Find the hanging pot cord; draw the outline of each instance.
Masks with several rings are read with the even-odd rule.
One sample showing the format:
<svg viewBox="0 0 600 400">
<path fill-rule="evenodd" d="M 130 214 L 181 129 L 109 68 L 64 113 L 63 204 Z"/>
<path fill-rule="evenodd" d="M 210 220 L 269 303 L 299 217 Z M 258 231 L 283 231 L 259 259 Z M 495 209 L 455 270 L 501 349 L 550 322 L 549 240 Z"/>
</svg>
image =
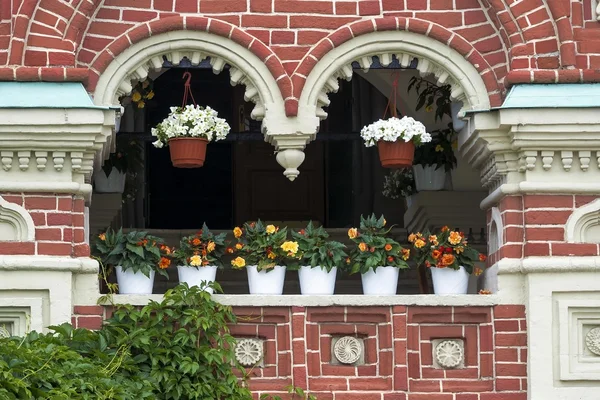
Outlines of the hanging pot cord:
<svg viewBox="0 0 600 400">
<path fill-rule="evenodd" d="M 397 117 L 397 90 L 399 78 L 399 72 L 393 72 L 391 75 L 393 79 L 392 83 L 392 87 L 391 91 L 386 108 L 383 115 L 383 119 L 385 119 L 388 112 L 389 111 L 391 117 Z M 402 115 L 405 116 L 406 114 L 400 105 Z"/>
<path fill-rule="evenodd" d="M 188 100 L 188 96 L 192 98 L 191 99 L 195 107 L 197 105 L 194 98 L 192 93 L 190 83 L 191 85 L 191 73 L 187 70 L 183 75 L 182 79 L 186 79 L 185 83 L 184 84 L 184 91 L 182 104 L 182 108 L 184 108 L 187 104 Z"/>
</svg>

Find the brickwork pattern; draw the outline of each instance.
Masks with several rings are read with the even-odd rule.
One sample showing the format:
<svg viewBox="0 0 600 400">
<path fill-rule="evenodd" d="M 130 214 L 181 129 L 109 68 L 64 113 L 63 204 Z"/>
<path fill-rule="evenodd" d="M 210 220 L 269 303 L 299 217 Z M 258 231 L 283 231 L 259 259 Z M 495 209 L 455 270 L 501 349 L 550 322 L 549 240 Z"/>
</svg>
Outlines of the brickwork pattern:
<svg viewBox="0 0 600 400">
<path fill-rule="evenodd" d="M 0 7 L 0 67 L 0 80 L 73 80 L 87 82 L 88 73 L 92 89 L 106 62 L 107 53 L 112 58 L 122 51 L 125 41 L 136 41 L 140 35 L 149 35 L 155 27 L 165 30 L 181 29 L 184 18 L 206 17 L 215 21 L 216 29 L 191 23 L 184 29 L 200 29 L 250 42 L 259 54 L 273 54 L 274 78 L 281 77 L 281 66 L 287 78 L 294 79 L 294 98 L 302 86 L 307 67 L 313 64 L 343 36 L 351 37 L 359 33 L 349 25 L 374 30 L 375 20 L 387 21 L 383 25 L 394 22 L 400 28 L 427 34 L 455 48 L 479 68 L 492 95 L 502 96 L 507 85 L 526 82 L 563 82 L 600 81 L 600 41 L 597 37 L 598 23 L 594 16 L 595 0 L 566 0 L 562 1 L 536 0 L 518 1 L 486 0 L 203 0 L 141 0 L 134 2 L 123 0 L 76 0 L 68 2 L 58 0 L 24 1 L 4 1 Z M 497 105 L 499 100 L 492 96 L 492 104 Z M 472 48 L 464 48 L 464 43 L 470 43 Z"/>
<path fill-rule="evenodd" d="M 252 368 L 250 386 L 257 399 L 263 393 L 284 395 L 284 388 L 291 384 L 305 388 L 323 400 L 525 400 L 527 396 L 527 338 L 524 306 L 500 305 L 493 307 L 434 307 L 418 306 L 366 307 L 235 307 L 234 311 L 238 317 L 238 323 L 230 328 L 234 337 L 261 338 L 264 342 L 264 367 Z M 446 370 L 433 368 L 432 339 L 463 339 L 465 347 L 465 368 Z M 353 336 L 363 339 L 365 346 L 364 364 L 357 366 L 333 365 L 331 358 L 332 337 Z M 99 306 L 75 306 L 73 322 L 76 326 L 97 329 L 108 311 Z"/>
<path fill-rule="evenodd" d="M 23 207 L 29 212 L 35 225 L 35 242 L 5 242 L 0 245 L 0 255 L 46 255 L 59 256 L 86 257 L 90 255 L 90 247 L 85 243 L 84 230 L 84 200 L 75 196 L 65 194 L 29 193 L 9 193 L 2 194 L 2 198 L 7 201 Z"/>
</svg>

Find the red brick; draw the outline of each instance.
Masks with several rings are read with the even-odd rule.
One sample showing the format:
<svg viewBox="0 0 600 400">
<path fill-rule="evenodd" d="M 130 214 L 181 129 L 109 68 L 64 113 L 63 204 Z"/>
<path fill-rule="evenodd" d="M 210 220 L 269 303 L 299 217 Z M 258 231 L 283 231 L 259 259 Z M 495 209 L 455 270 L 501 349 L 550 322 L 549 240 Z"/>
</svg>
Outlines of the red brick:
<svg viewBox="0 0 600 400">
<path fill-rule="evenodd" d="M 478 368 L 463 368 L 465 369 L 446 370 L 445 372 L 446 378 L 453 379 L 475 379 L 479 378 L 479 372 Z M 425 373 L 423 375 L 425 378 Z M 477 354 L 474 355 L 477 357 Z"/>
<path fill-rule="evenodd" d="M 508 376 L 523 377 L 527 376 L 527 364 L 502 364 L 498 363 L 496 366 L 496 376 Z"/>
<path fill-rule="evenodd" d="M 200 2 L 200 13 L 224 13 L 243 12 L 247 12 L 247 4 L 245 1 L 233 0 L 204 0 Z"/>
<path fill-rule="evenodd" d="M 565 239 L 565 235 L 564 228 L 529 228 L 529 227 L 525 229 L 525 236 L 527 241 L 539 241 L 543 240 L 550 241 L 561 241 Z"/>
<path fill-rule="evenodd" d="M 525 317 L 525 307 L 522 305 L 499 305 L 494 307 L 494 319 L 520 319 Z"/>
<path fill-rule="evenodd" d="M 374 377 L 372 378 L 354 378 L 349 380 L 350 391 L 367 390 L 383 390 L 387 391 L 393 389 L 392 384 L 392 378 Z"/>
<path fill-rule="evenodd" d="M 250 11 L 253 12 L 257 12 L 268 13 L 272 12 L 272 0 L 250 0 Z"/>
<path fill-rule="evenodd" d="M 338 15 L 356 15 L 357 13 L 357 2 L 335 2 L 335 14 Z"/>
<path fill-rule="evenodd" d="M 345 307 L 312 307 L 307 309 L 307 321 L 314 322 L 343 322 L 345 319 Z"/>
<path fill-rule="evenodd" d="M 342 17 L 300 16 L 296 16 L 292 15 L 294 16 L 290 16 L 289 28 L 301 28 L 324 29 L 337 29 L 337 28 L 350 23 L 356 20 L 358 18 L 348 17 Z"/>
<path fill-rule="evenodd" d="M 283 15 L 243 15 L 242 18 L 241 23 L 243 27 L 250 27 L 273 28 L 287 28 L 287 17 Z"/>
<path fill-rule="evenodd" d="M 520 329 L 518 320 L 498 320 L 494 322 L 494 326 L 496 331 L 505 332 L 518 332 Z"/>
<path fill-rule="evenodd" d="M 507 346 L 511 347 L 516 346 L 527 346 L 527 335 L 524 333 L 497 333 L 495 338 L 496 342 L 496 346 Z"/>
<path fill-rule="evenodd" d="M 37 243 L 37 254 L 42 255 L 68 256 L 70 256 L 73 249 L 70 243 Z"/>
<path fill-rule="evenodd" d="M 74 309 L 74 314 L 83 315 L 102 315 L 104 310 L 104 308 L 100 306 L 75 306 Z"/>
<path fill-rule="evenodd" d="M 123 15 L 122 20 L 127 21 L 142 22 L 151 20 L 157 17 L 158 13 L 154 11 L 127 10 L 123 10 Z"/>
<path fill-rule="evenodd" d="M 573 196 L 567 195 L 527 195 L 524 199 L 525 209 L 533 208 L 573 208 Z"/>
<path fill-rule="evenodd" d="M 524 246 L 524 257 L 535 256 L 546 256 L 550 255 L 550 247 L 549 243 L 526 243 Z"/>
<path fill-rule="evenodd" d="M 552 256 L 593 256 L 598 254 L 597 244 L 583 243 L 552 243 Z"/>
<path fill-rule="evenodd" d="M 426 0 L 406 0 L 406 6 L 408 10 L 426 10 L 428 1 Z"/>
<path fill-rule="evenodd" d="M 454 398 L 453 394 L 449 393 L 424 393 L 426 394 L 420 393 L 422 394 L 414 393 L 409 393 L 408 396 L 408 400 L 453 400 Z M 412 0 L 408 0 L 409 2 Z"/>
<path fill-rule="evenodd" d="M 449 307 L 408 307 L 408 323 L 448 323 L 452 322 L 452 309 Z"/>
<path fill-rule="evenodd" d="M 31 255 L 35 253 L 35 243 L 31 242 L 3 242 L 0 246 L 0 254 L 5 255 Z"/>
<path fill-rule="evenodd" d="M 405 365 L 407 362 L 406 353 L 407 355 L 407 346 L 406 341 L 402 340 L 403 341 L 395 341 L 394 344 L 395 357 L 394 358 L 396 365 Z"/>
<path fill-rule="evenodd" d="M 480 354 L 480 371 L 481 377 L 492 377 L 494 373 L 493 370 L 494 365 L 493 360 L 493 355 L 491 354 Z"/>
<path fill-rule="evenodd" d="M 490 379 L 491 380 L 466 380 L 450 381 L 446 380 L 442 381 L 443 391 L 446 392 L 486 392 L 492 391 L 494 387 L 494 381 Z"/>
<path fill-rule="evenodd" d="M 72 211 L 73 207 L 73 202 L 71 198 L 59 198 L 58 201 L 58 210 L 61 211 Z"/>
<path fill-rule="evenodd" d="M 329 1 L 315 1 L 305 0 L 301 1 L 293 0 L 274 0 L 274 12 L 293 13 L 327 14 L 333 14 L 333 4 Z"/>
<path fill-rule="evenodd" d="M 277 325 L 277 346 L 279 351 L 283 351 L 290 350 L 290 332 L 289 326 L 285 325 L 283 326 L 279 325 L 278 327 Z"/>
<path fill-rule="evenodd" d="M 463 336 L 463 326 L 421 326 L 420 330 L 421 332 L 421 340 L 429 340 L 443 338 L 459 338 Z"/>
<path fill-rule="evenodd" d="M 56 208 L 57 201 L 56 197 L 31 197 L 25 196 L 25 208 L 29 210 L 55 210 Z"/>
<path fill-rule="evenodd" d="M 514 210 L 519 211 L 523 209 L 522 202 L 522 197 L 520 196 L 508 196 L 501 200 L 500 205 L 500 211 L 503 212 L 509 210 Z"/>
<path fill-rule="evenodd" d="M 575 197 L 575 205 L 576 207 L 580 207 L 593 201 L 599 198 L 598 196 L 590 196 L 578 195 L 576 196 Z"/>
<path fill-rule="evenodd" d="M 488 307 L 455 307 L 453 315 L 453 323 L 482 323 L 491 321 L 491 309 Z"/>
<path fill-rule="evenodd" d="M 411 392 L 441 392 L 441 385 L 439 380 L 418 380 L 410 379 L 409 382 L 409 388 Z"/>
<path fill-rule="evenodd" d="M 36 226 L 42 226 L 46 225 L 46 215 L 45 213 L 37 212 L 31 212 L 30 215 L 31 216 L 33 221 Z"/>
<path fill-rule="evenodd" d="M 297 43 L 300 45 L 311 45 L 315 44 L 322 39 L 327 36 L 327 33 L 322 31 L 302 30 L 297 32 Z"/>
<path fill-rule="evenodd" d="M 520 389 L 520 379 L 502 378 L 497 378 L 496 381 L 496 390 L 499 391 L 519 391 Z"/>
<path fill-rule="evenodd" d="M 271 34 L 271 43 L 274 44 L 294 44 L 295 40 L 295 32 L 291 31 L 273 31 Z"/>
<path fill-rule="evenodd" d="M 358 3 L 359 7 L 359 15 L 365 16 L 370 15 L 379 15 L 381 12 L 380 5 L 378 0 L 363 0 Z"/>
<path fill-rule="evenodd" d="M 406 315 L 394 315 L 393 318 L 393 330 L 394 338 L 398 339 L 401 338 L 406 338 L 407 331 L 406 322 Z"/>
<path fill-rule="evenodd" d="M 78 317 L 77 320 L 77 327 L 80 328 L 84 328 L 93 330 L 97 330 L 101 328 L 102 326 L 102 321 L 103 323 L 102 317 L 96 316 L 88 316 L 84 317 Z"/>
<path fill-rule="evenodd" d="M 36 229 L 35 238 L 37 240 L 56 241 L 60 241 L 62 238 L 62 232 L 60 228 L 38 228 Z"/>
<path fill-rule="evenodd" d="M 527 400 L 527 392 L 522 392 L 520 393 L 480 393 L 480 400 Z"/>
<path fill-rule="evenodd" d="M 335 399 L 338 400 L 381 400 L 381 394 L 377 393 L 336 393 L 335 395 Z"/>
</svg>

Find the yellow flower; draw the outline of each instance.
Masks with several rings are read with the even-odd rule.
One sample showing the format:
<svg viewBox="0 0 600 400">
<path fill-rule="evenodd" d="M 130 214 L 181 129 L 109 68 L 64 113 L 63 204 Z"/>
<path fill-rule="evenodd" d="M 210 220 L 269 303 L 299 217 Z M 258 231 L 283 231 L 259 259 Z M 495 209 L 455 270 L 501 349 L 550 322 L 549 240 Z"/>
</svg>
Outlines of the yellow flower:
<svg viewBox="0 0 600 400">
<path fill-rule="evenodd" d="M 433 246 L 437 246 L 439 244 L 438 239 L 436 235 L 430 235 L 429 238 L 429 240 Z"/>
<path fill-rule="evenodd" d="M 266 232 L 267 234 L 271 234 L 275 233 L 277 229 L 276 228 L 274 225 L 267 225 L 266 228 Z"/>
<path fill-rule="evenodd" d="M 418 236 L 413 233 L 411 233 L 408 238 L 408 240 L 410 243 L 414 243 L 416 241 L 417 237 Z"/>
<path fill-rule="evenodd" d="M 464 252 L 464 247 L 462 246 L 458 246 L 454 249 L 457 254 L 460 254 Z"/>
<path fill-rule="evenodd" d="M 433 110 L 433 106 L 431 105 L 429 105 L 425 107 L 426 112 L 431 112 Z"/>
<path fill-rule="evenodd" d="M 103 233 L 99 235 L 98 234 L 98 238 L 102 241 L 105 241 L 106 239 L 106 235 L 107 234 Z"/>
<path fill-rule="evenodd" d="M 214 242 L 210 241 L 207 245 L 207 251 L 210 252 L 214 251 L 215 250 L 216 244 Z"/>
<path fill-rule="evenodd" d="M 141 109 L 145 107 L 145 103 L 144 101 L 141 101 L 137 102 L 137 106 L 140 110 Z"/>
<path fill-rule="evenodd" d="M 135 91 L 132 96 L 132 101 L 137 102 L 139 102 L 142 98 L 141 94 L 139 92 Z"/>
<path fill-rule="evenodd" d="M 159 264 L 159 268 L 162 269 L 167 269 L 171 263 L 171 262 L 172 261 L 165 257 L 161 257 Z"/>
<path fill-rule="evenodd" d="M 387 223 L 386 219 L 384 218 L 383 222 L 383 226 L 385 226 Z"/>
<path fill-rule="evenodd" d="M 151 100 L 154 96 L 154 92 L 152 91 L 150 91 L 145 97 L 147 98 L 145 99 Z"/>
<path fill-rule="evenodd" d="M 402 249 L 402 259 L 405 261 L 409 259 L 410 255 L 410 250 L 408 249 Z"/>
<path fill-rule="evenodd" d="M 197 267 L 202 265 L 202 260 L 201 256 L 197 255 L 195 255 L 191 257 L 189 263 L 192 267 L 193 266 Z"/>
<path fill-rule="evenodd" d="M 233 235 L 234 233 L 235 238 L 238 238 L 242 236 L 243 232 L 241 228 L 237 227 L 236 226 L 233 230 Z"/>
<path fill-rule="evenodd" d="M 276 254 L 273 252 L 269 252 L 267 256 L 270 259 L 274 259 L 276 258 Z"/>
<path fill-rule="evenodd" d="M 237 247 L 235 248 L 239 250 L 243 248 L 243 244 L 242 243 L 238 243 L 234 246 Z"/>
<path fill-rule="evenodd" d="M 450 244 L 455 245 L 459 244 L 462 240 L 462 236 L 458 233 L 460 232 L 452 231 L 449 236 L 448 241 Z"/>
<path fill-rule="evenodd" d="M 426 243 L 425 242 L 425 241 L 421 239 L 417 239 L 414 244 L 414 245 L 416 248 L 420 248 L 424 247 Z"/>
<path fill-rule="evenodd" d="M 348 237 L 351 239 L 356 239 L 354 238 L 358 237 L 358 229 L 356 228 L 350 228 L 348 231 Z"/>
<path fill-rule="evenodd" d="M 297 253 L 298 249 L 298 244 L 297 242 L 289 241 L 285 241 L 280 247 L 285 251 L 294 255 Z"/>
<path fill-rule="evenodd" d="M 477 268 L 477 266 L 474 270 L 474 275 L 476 276 L 480 276 L 483 272 L 484 271 L 480 268 Z"/>
<path fill-rule="evenodd" d="M 238 257 L 231 261 L 232 266 L 236 268 L 243 268 L 246 264 L 245 260 L 242 257 Z"/>
<path fill-rule="evenodd" d="M 443 146 L 438 144 L 435 148 L 435 151 L 438 152 L 443 152 L 444 150 Z"/>
<path fill-rule="evenodd" d="M 363 242 L 361 242 L 358 247 L 359 247 L 359 248 L 361 252 L 365 252 L 368 248 L 367 244 Z"/>
</svg>

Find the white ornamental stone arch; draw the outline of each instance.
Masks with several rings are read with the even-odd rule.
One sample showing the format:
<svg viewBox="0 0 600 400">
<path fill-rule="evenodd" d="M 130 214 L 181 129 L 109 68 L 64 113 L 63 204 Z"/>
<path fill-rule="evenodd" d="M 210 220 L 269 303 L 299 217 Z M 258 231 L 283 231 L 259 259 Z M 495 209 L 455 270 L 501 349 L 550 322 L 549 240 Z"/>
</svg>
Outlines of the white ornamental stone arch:
<svg viewBox="0 0 600 400">
<path fill-rule="evenodd" d="M 576 209 L 569 218 L 565 226 L 565 241 L 573 243 L 600 243 L 600 199 L 597 199 Z"/>
<path fill-rule="evenodd" d="M 29 242 L 35 240 L 35 226 L 31 216 L 26 209 L 16 204 L 6 201 L 0 195 L 0 242 L 5 241 L 10 241 Z"/>
<path fill-rule="evenodd" d="M 118 105 L 120 96 L 130 94 L 133 88 L 133 82 L 145 79 L 150 71 L 163 69 L 163 56 L 174 65 L 178 65 L 185 56 L 195 66 L 209 56 L 213 72 L 220 73 L 226 64 L 230 65 L 230 81 L 232 85 L 242 84 L 246 86 L 245 100 L 253 102 L 255 106 L 251 114 L 252 118 L 263 121 L 263 132 L 269 131 L 268 125 L 276 126 L 286 119 L 284 101 L 276 81 L 263 61 L 250 51 L 230 39 L 206 32 L 205 31 L 173 31 L 152 36 L 132 45 L 118 55 L 100 75 L 93 97 L 96 105 Z"/>
<path fill-rule="evenodd" d="M 350 80 L 353 75 L 352 62 L 358 62 L 363 70 L 367 71 L 372 65 L 374 56 L 378 57 L 381 64 L 387 67 L 392 61 L 392 56 L 396 56 L 402 66 L 407 68 L 415 57 L 418 61 L 417 69 L 421 75 L 433 74 L 439 84 L 449 84 L 452 88 L 452 101 L 463 101 L 463 110 L 489 110 L 490 106 L 488 91 L 478 70 L 455 50 L 432 38 L 412 32 L 398 31 L 383 31 L 365 34 L 352 39 L 331 50 L 318 61 L 307 78 L 299 102 L 299 119 L 309 120 L 318 128 L 319 120 L 326 118 L 328 114 L 321 108 L 329 104 L 328 93 L 337 91 L 339 87 L 338 79 Z"/>
</svg>

